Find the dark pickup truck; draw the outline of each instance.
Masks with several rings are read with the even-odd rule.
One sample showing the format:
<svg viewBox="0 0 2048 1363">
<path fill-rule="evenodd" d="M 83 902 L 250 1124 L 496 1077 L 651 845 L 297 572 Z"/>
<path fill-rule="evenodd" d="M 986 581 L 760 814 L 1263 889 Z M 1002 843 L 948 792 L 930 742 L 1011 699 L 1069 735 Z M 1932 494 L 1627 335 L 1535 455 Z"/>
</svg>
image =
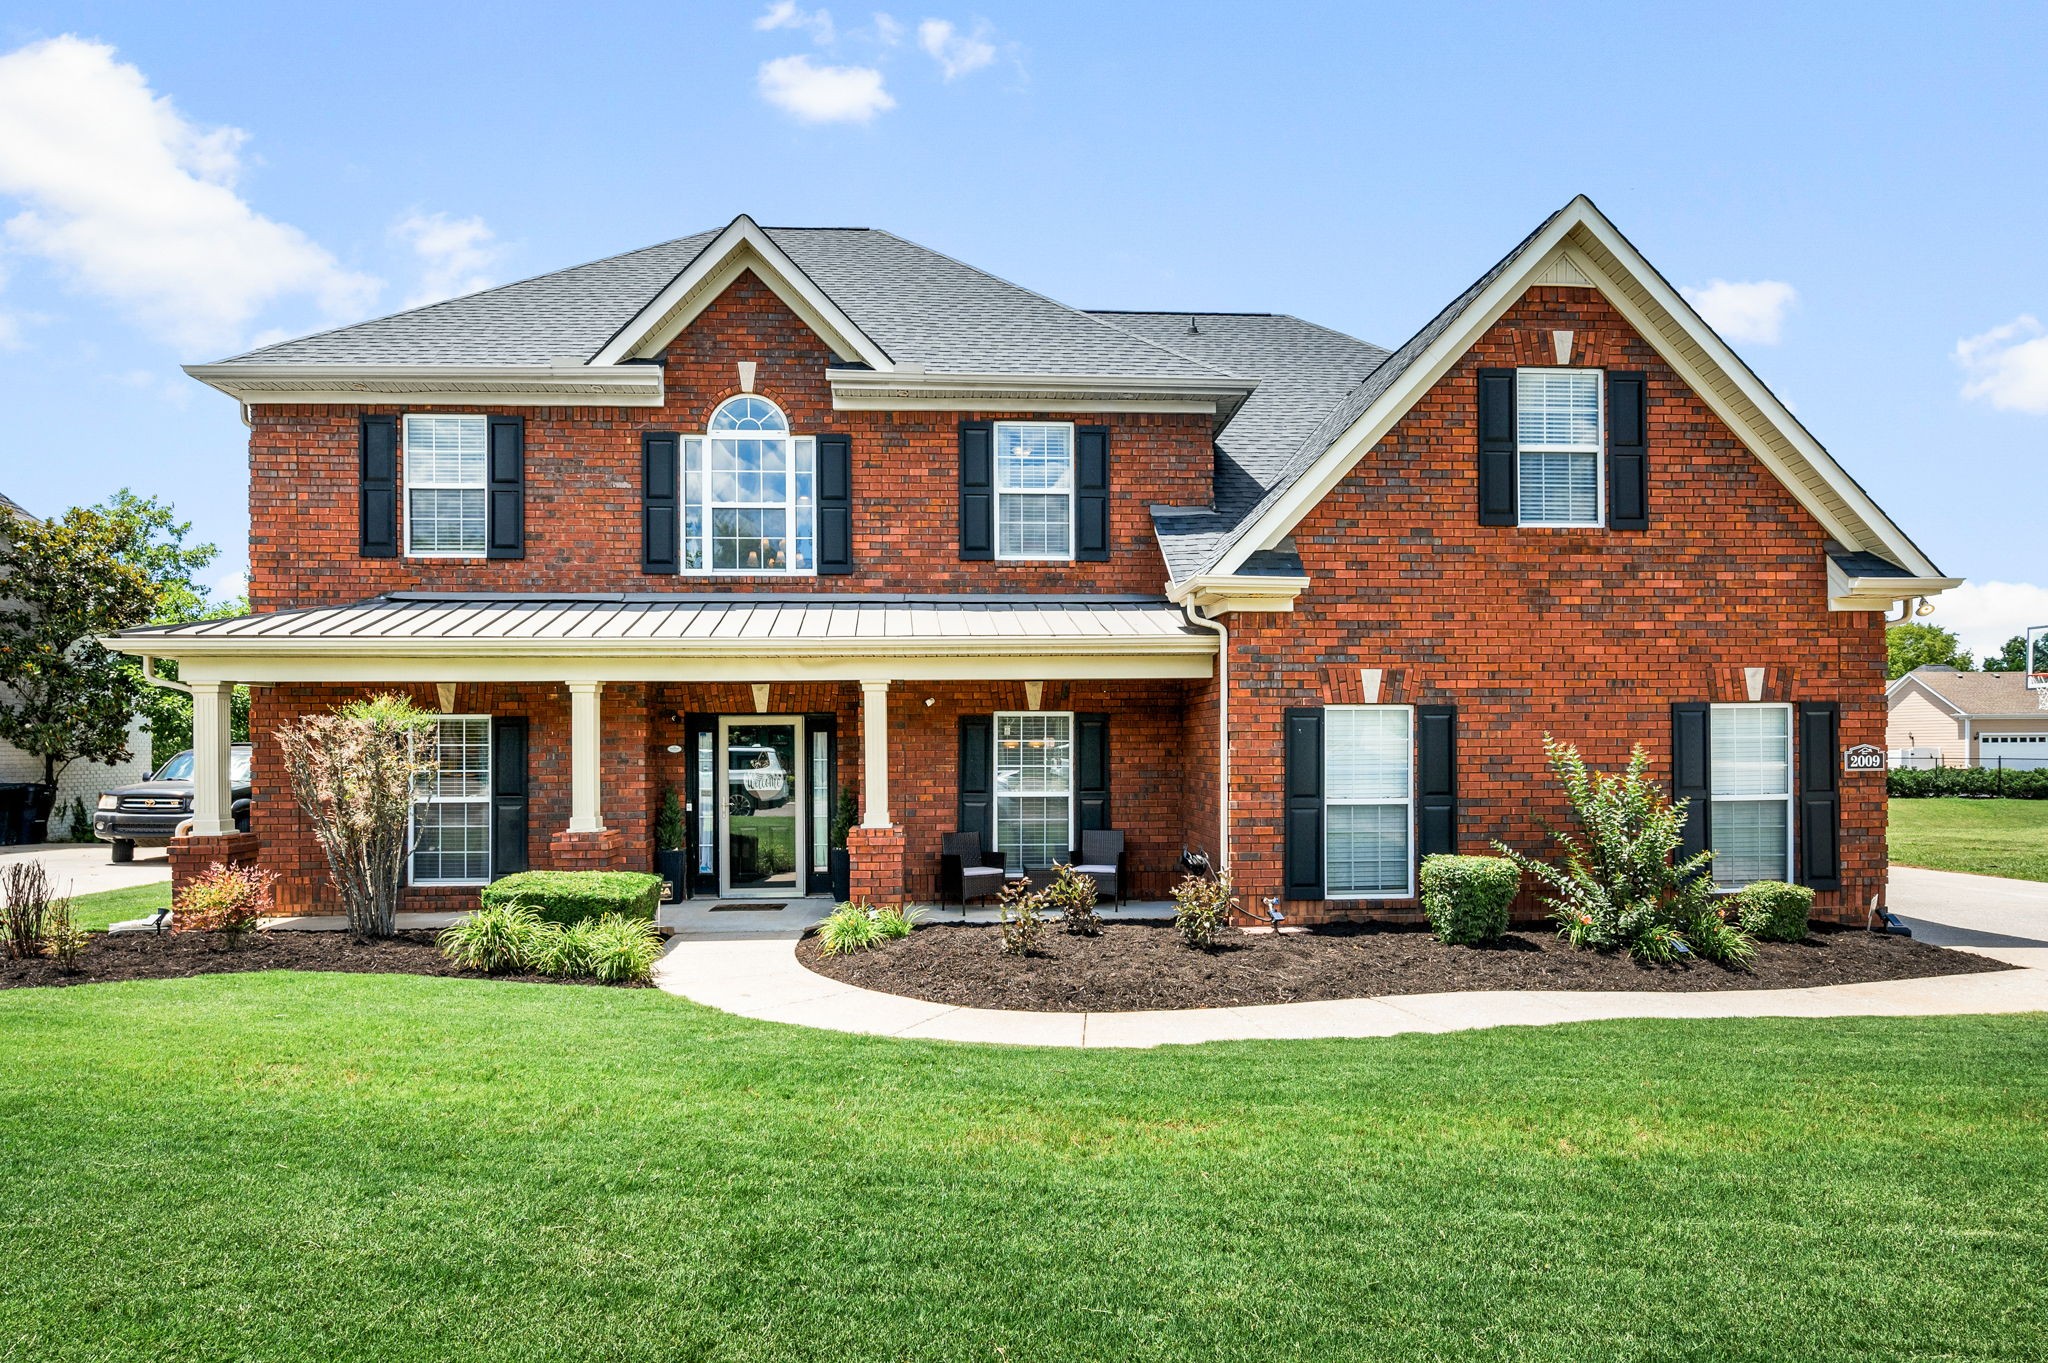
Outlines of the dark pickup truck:
<svg viewBox="0 0 2048 1363">
<path fill-rule="evenodd" d="M 193 751 L 187 750 L 174 756 L 149 780 L 120 787 L 101 794 L 93 821 L 94 835 L 111 845 L 113 862 L 131 862 L 135 846 L 166 846 L 180 827 L 191 818 L 195 792 Z M 230 778 L 233 819 L 238 830 L 249 830 L 252 747 L 238 744 L 231 749 Z"/>
</svg>

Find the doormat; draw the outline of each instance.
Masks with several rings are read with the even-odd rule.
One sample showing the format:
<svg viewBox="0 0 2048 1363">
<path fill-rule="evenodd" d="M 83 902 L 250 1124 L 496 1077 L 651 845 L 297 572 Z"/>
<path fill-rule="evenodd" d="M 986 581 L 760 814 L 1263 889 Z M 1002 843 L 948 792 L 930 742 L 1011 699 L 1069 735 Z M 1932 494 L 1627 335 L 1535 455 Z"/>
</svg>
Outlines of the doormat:
<svg viewBox="0 0 2048 1363">
<path fill-rule="evenodd" d="M 759 912 L 780 911 L 786 909 L 787 905 L 783 903 L 717 903 L 710 908 L 709 912 Z"/>
</svg>

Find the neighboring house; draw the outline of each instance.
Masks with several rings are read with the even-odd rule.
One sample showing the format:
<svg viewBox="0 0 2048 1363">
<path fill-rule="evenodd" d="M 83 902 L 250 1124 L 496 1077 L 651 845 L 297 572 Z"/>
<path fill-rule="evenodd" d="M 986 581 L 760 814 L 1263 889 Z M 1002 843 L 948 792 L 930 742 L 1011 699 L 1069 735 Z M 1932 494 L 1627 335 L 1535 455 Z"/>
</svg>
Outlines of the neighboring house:
<svg viewBox="0 0 2048 1363">
<path fill-rule="evenodd" d="M 1967 767 L 1976 766 L 2021 769 L 2048 768 L 2048 690 L 2028 690 L 2024 671 L 1963 672 L 1945 665 L 1925 665 L 1889 683 L 1886 745 L 1894 765 Z"/>
<path fill-rule="evenodd" d="M 966 828 L 1024 868 L 1065 858 L 1083 827 L 1125 832 L 1132 894 L 1165 895 L 1185 846 L 1226 861 L 1247 904 L 1276 897 L 1296 919 L 1413 914 L 1422 854 L 1539 846 L 1564 807 L 1541 750 L 1550 733 L 1617 767 L 1637 742 L 1694 809 L 1690 838 L 1717 849 L 1722 880 L 1804 879 L 1825 918 L 1855 919 L 1884 883 L 1884 775 L 1842 775 L 1841 748 L 1882 740 L 1884 612 L 1952 585 L 1592 204 L 1580 197 L 1552 217 L 1392 352 L 1284 315 L 1080 312 L 879 230 L 759 227 L 751 221 L 189 370 L 242 403 L 251 426 L 251 618 L 126 633 L 120 648 L 175 659 L 195 691 L 207 806 L 181 864 L 246 850 L 224 820 L 225 688 L 254 682 L 261 852 L 289 905 L 327 897 L 321 854 L 285 794 L 265 736 L 285 721 L 372 689 L 402 689 L 441 711 L 438 779 L 418 809 L 408 908 L 474 904 L 477 884 L 523 866 L 649 868 L 651 818 L 666 788 L 685 794 L 697 893 L 778 898 L 821 890 L 835 791 L 857 792 L 862 822 L 849 839 L 854 894 L 874 902 L 932 898 L 942 836 Z"/>
<path fill-rule="evenodd" d="M 129 761 L 109 765 L 80 761 L 71 762 L 59 769 L 55 806 L 52 814 L 50 833 L 53 838 L 64 838 L 69 828 L 68 810 L 74 800 L 82 798 L 89 814 L 102 791 L 141 780 L 151 775 L 149 737 L 139 718 L 130 725 Z M 44 773 L 43 758 L 22 751 L 0 739 L 0 783 L 42 783 Z M 1 493 L 0 506 L 24 518 L 35 519 L 27 510 Z M 5 596 L 4 578 L 0 578 L 0 610 L 16 604 Z M 4 703 L 5 689 L 0 687 L 0 703 Z M 0 831 L 0 841 L 7 836 Z"/>
</svg>

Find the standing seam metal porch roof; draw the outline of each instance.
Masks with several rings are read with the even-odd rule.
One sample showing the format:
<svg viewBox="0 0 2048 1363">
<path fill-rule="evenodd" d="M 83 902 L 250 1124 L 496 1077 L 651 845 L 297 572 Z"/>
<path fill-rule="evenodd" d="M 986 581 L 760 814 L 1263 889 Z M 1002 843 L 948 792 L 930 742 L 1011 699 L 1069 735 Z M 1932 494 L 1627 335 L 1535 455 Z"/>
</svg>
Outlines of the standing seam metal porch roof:
<svg viewBox="0 0 2048 1363">
<path fill-rule="evenodd" d="M 976 644 L 1082 649 L 1161 648 L 1176 651 L 1214 651 L 1214 635 L 1190 625 L 1179 609 L 1158 598 L 869 595 L 733 595 L 721 593 L 476 595 L 397 593 L 359 602 L 125 631 L 109 639 L 127 653 L 177 653 L 382 645 L 437 651 L 488 643 L 602 651 L 668 646 L 742 652 L 750 645 L 772 646 L 780 652 L 820 647 L 946 644 L 974 651 Z"/>
</svg>

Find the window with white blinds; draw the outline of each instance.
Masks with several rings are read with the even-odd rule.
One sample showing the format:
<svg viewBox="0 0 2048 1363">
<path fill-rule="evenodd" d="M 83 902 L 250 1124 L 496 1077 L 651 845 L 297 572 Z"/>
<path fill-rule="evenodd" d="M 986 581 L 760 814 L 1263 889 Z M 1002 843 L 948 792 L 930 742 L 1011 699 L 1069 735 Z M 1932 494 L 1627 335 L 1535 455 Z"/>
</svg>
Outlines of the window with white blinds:
<svg viewBox="0 0 2048 1363">
<path fill-rule="evenodd" d="M 481 415 L 418 414 L 403 417 L 407 552 L 412 556 L 483 556 L 487 551 L 487 419 Z"/>
<path fill-rule="evenodd" d="M 1781 704 L 1728 704 L 1712 706 L 1710 725 L 1710 765 L 1712 869 L 1717 887 L 1736 890 L 1758 880 L 1791 880 L 1793 797 L 1792 708 Z"/>
<path fill-rule="evenodd" d="M 1073 765 L 1073 716 L 1069 713 L 1019 712 L 995 714 L 995 845 L 1010 872 L 1042 869 L 1069 859 L 1072 847 Z"/>
<path fill-rule="evenodd" d="M 996 422 L 994 426 L 997 556 L 1002 559 L 1072 559 L 1074 506 L 1073 426 L 1065 423 Z"/>
<path fill-rule="evenodd" d="M 1413 711 L 1407 706 L 1334 706 L 1324 709 L 1325 883 L 1329 898 L 1406 898 L 1412 896 Z"/>
<path fill-rule="evenodd" d="M 1519 369 L 1516 374 L 1519 521 L 1524 525 L 1599 526 L 1603 520 L 1601 464 L 1603 443 L 1602 382 L 1604 371 L 1589 369 Z"/>
<path fill-rule="evenodd" d="M 416 794 L 412 817 L 414 848 L 411 859 L 411 880 L 414 885 L 483 883 L 490 880 L 491 767 L 490 720 L 486 716 L 443 717 L 435 723 L 432 739 L 435 770 L 423 780 Z"/>
</svg>

